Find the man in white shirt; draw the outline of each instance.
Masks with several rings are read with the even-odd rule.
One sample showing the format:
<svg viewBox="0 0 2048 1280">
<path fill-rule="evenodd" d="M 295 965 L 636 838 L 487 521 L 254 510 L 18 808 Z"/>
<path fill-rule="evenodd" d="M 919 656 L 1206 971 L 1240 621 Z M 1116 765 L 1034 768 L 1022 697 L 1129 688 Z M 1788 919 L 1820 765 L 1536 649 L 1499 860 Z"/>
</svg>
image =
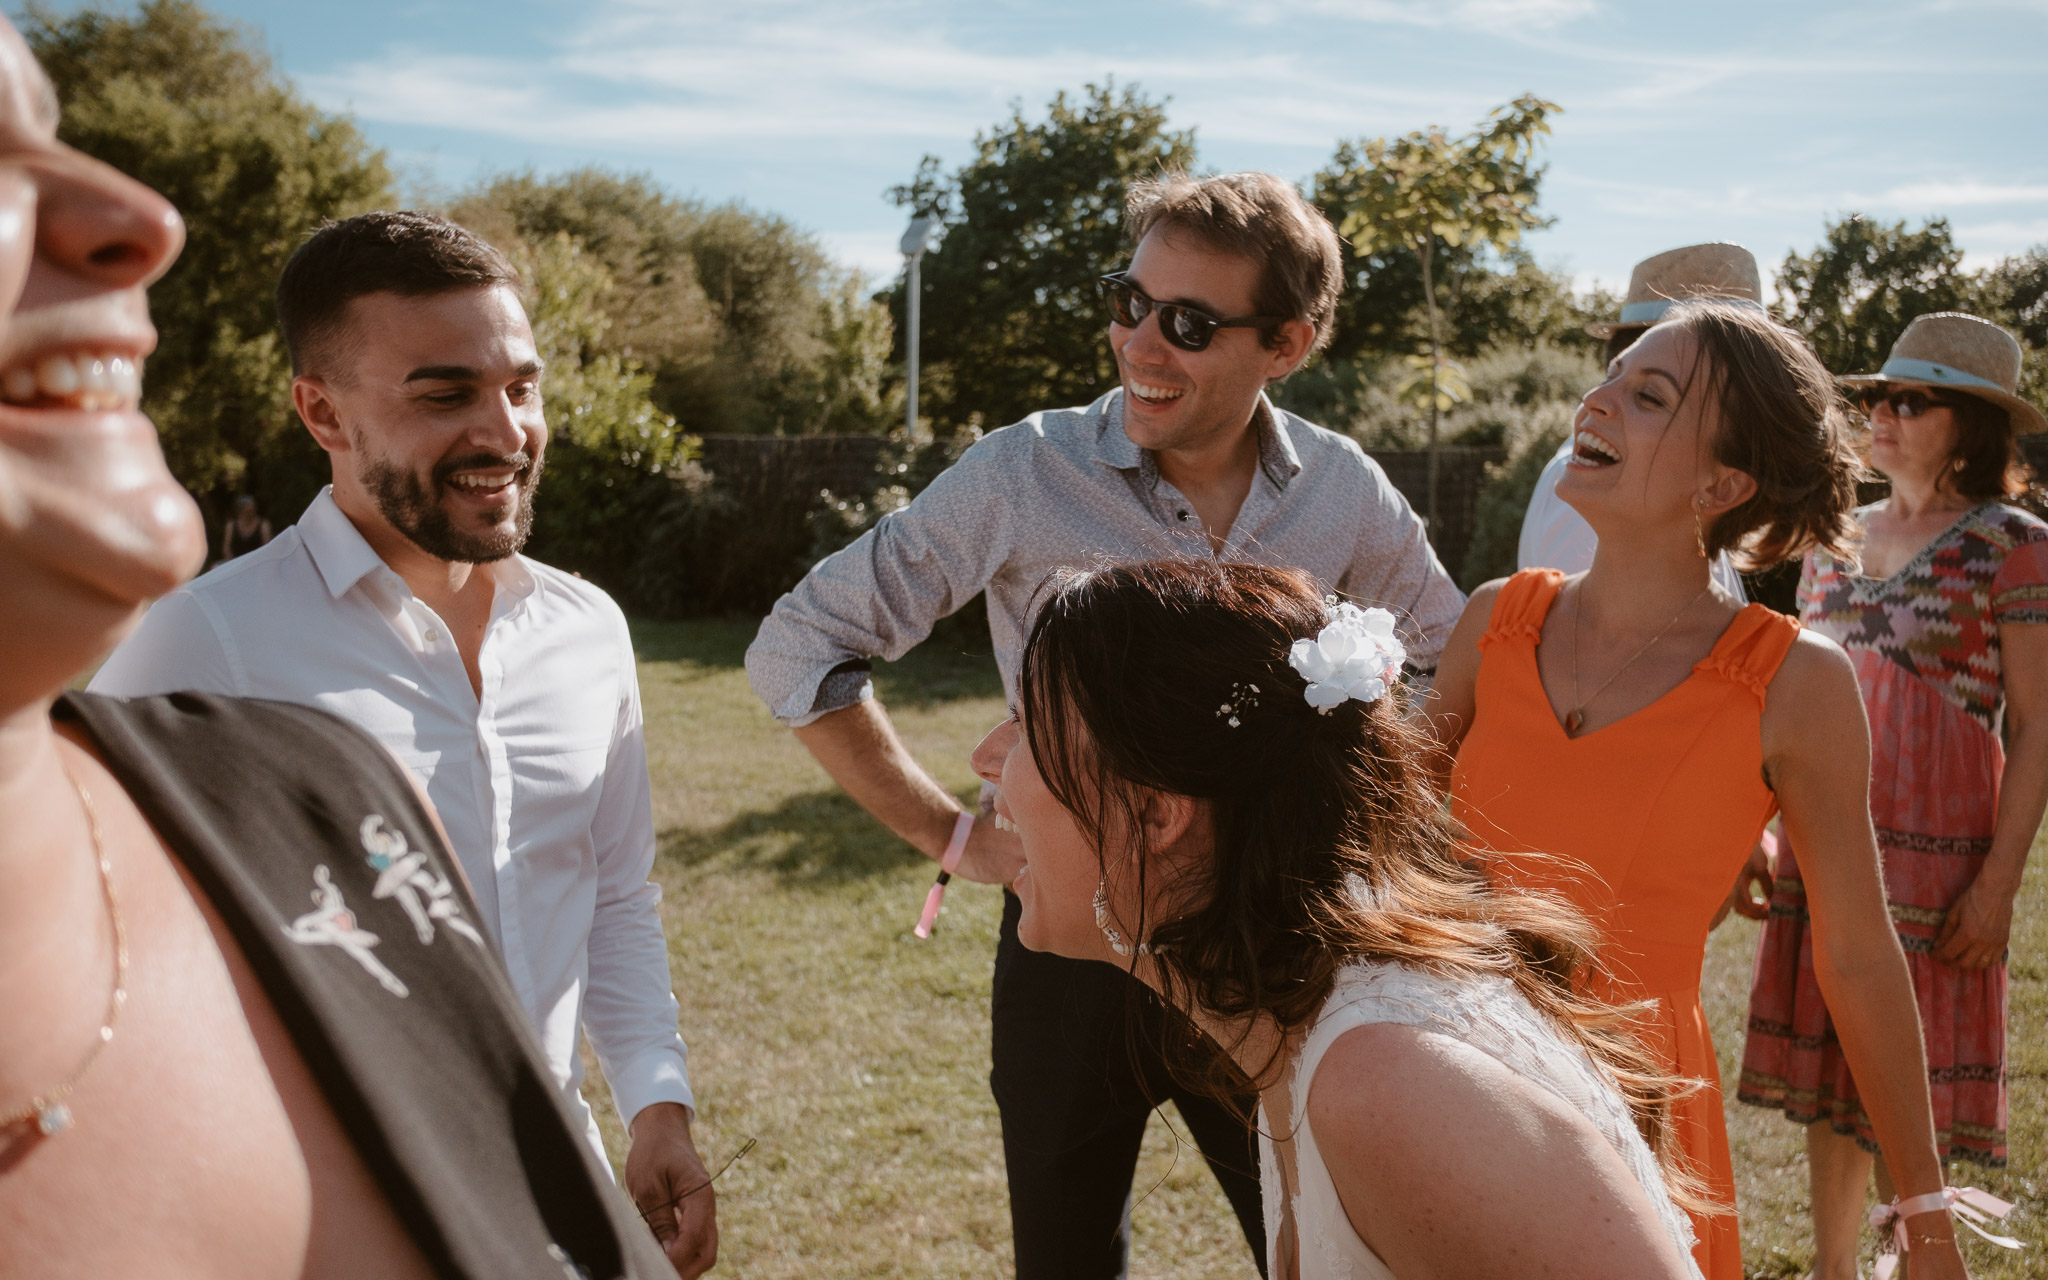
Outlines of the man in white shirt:
<svg viewBox="0 0 2048 1280">
<path fill-rule="evenodd" d="M 717 1248 L 713 1196 L 690 1134 L 692 1098 L 653 883 L 654 833 L 634 656 L 622 613 L 600 589 L 522 556 L 548 433 L 540 396 L 541 364 L 507 259 L 459 226 L 428 214 L 375 212 L 322 227 L 293 255 L 278 286 L 279 315 L 294 366 L 294 407 L 331 460 L 333 480 L 292 529 L 161 600 L 94 678 L 92 690 L 124 696 L 195 690 L 304 703 L 331 711 L 370 731 L 423 780 L 560 1086 L 601 1153 L 596 1124 L 580 1095 L 579 1031 L 587 1031 L 631 1136 L 624 1181 L 684 1280 L 710 1268 Z"/>
</svg>

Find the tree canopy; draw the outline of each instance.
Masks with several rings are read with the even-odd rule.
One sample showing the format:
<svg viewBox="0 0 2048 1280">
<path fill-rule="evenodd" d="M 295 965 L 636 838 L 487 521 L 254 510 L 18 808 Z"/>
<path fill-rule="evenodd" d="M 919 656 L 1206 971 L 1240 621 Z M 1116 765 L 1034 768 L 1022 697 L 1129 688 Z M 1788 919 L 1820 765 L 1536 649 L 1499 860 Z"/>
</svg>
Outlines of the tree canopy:
<svg viewBox="0 0 2048 1280">
<path fill-rule="evenodd" d="M 945 239 L 923 259 L 921 412 L 942 432 L 973 426 L 999 426 L 1042 408 L 1088 402 L 1115 384 L 1115 367 L 1103 337 L 1106 322 L 1097 294 L 1096 278 L 1124 263 L 1129 253 L 1123 213 L 1131 183 L 1195 164 L 1194 134 L 1168 130 L 1164 104 L 1110 83 L 1055 97 L 1042 121 L 1028 120 L 1019 105 L 1008 121 L 975 138 L 975 156 L 952 175 L 941 175 L 938 159 L 927 155 L 914 179 L 890 194 L 913 214 L 936 214 L 945 226 Z M 901 281 L 888 295 L 900 331 L 906 307 Z"/>
<path fill-rule="evenodd" d="M 1930 312 L 1973 309 L 1975 288 L 1962 269 L 1962 251 L 1955 245 L 1947 221 L 1935 218 L 1916 231 L 1899 222 L 1888 225 L 1853 214 L 1826 227 L 1821 244 L 1808 254 L 1789 254 L 1776 275 L 1780 316 L 1807 336 L 1826 367 L 1836 375 L 1875 372 L 1913 317 Z"/>
</svg>

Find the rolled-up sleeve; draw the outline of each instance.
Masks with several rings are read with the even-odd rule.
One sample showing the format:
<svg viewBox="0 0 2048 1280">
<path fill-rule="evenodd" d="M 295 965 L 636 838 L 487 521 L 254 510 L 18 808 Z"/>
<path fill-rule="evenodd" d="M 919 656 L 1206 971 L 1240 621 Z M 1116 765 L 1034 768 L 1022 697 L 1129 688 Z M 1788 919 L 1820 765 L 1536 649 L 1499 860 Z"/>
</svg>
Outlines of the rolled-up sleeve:
<svg viewBox="0 0 2048 1280">
<path fill-rule="evenodd" d="M 642 712 L 629 634 L 619 620 L 626 694 L 621 701 L 618 728 L 610 748 L 592 833 L 597 869 L 595 909 L 588 945 L 588 987 L 582 1021 L 613 1095 L 621 1121 L 627 1124 L 647 1105 L 668 1101 L 695 1108 L 687 1070 L 687 1049 L 678 1029 L 679 1007 L 672 988 L 667 945 L 659 912 L 660 888 L 650 881 L 655 847 Z"/>
<path fill-rule="evenodd" d="M 1425 524 L 1375 461 L 1363 457 L 1367 472 L 1366 516 L 1359 523 L 1359 533 L 1349 569 L 1338 585 L 1345 595 L 1390 609 L 1401 621 L 1400 635 L 1407 650 L 1407 671 L 1412 682 L 1427 687 L 1433 680 L 1441 653 L 1463 609 L 1465 597 L 1446 572 L 1429 541 Z"/>
<path fill-rule="evenodd" d="M 867 695 L 859 664 L 871 658 L 897 659 L 929 635 L 935 622 L 964 606 L 987 585 L 1007 554 L 1003 509 L 1010 498 L 995 481 L 1001 466 L 999 438 L 1019 428 L 1009 428 L 977 443 L 905 508 L 887 515 L 852 544 L 824 560 L 776 604 L 747 651 L 746 666 L 751 685 L 780 722 L 798 727 Z"/>
</svg>

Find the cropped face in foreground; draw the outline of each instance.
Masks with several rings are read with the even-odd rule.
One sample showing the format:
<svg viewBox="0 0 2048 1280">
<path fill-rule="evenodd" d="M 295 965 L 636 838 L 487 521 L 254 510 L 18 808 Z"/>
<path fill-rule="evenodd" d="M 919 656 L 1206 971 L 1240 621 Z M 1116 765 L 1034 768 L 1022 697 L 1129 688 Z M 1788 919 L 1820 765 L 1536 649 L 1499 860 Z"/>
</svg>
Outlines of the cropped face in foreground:
<svg viewBox="0 0 2048 1280">
<path fill-rule="evenodd" d="M 1029 948 L 1073 958 L 1129 963 L 1115 955 L 1096 923 L 1093 904 L 1096 890 L 1106 879 L 1094 845 L 1078 820 L 1052 793 L 1040 772 L 1019 721 L 1014 716 L 993 728 L 971 756 L 976 773 L 997 787 L 993 808 L 999 825 L 1015 832 L 1023 847 L 1025 866 L 1010 886 L 1020 901 L 1019 940 Z"/>
<path fill-rule="evenodd" d="M 46 660 L 83 666 L 151 601 L 196 571 L 206 551 L 197 507 L 168 471 L 152 424 L 138 410 L 143 362 L 156 343 L 144 289 L 167 269 L 183 244 L 183 223 L 170 204 L 140 184 L 56 141 L 57 105 L 48 81 L 14 29 L 0 22 L 0 595 L 8 610 L 0 648 L 0 690 L 47 678 Z"/>
<path fill-rule="evenodd" d="M 416 298 L 380 291 L 350 302 L 345 333 L 321 368 L 295 380 L 294 392 L 302 418 L 334 460 L 337 492 L 351 516 L 373 513 L 419 549 L 439 560 L 482 563 L 504 558 L 522 548 L 531 525 L 533 495 L 541 472 L 548 431 L 542 408 L 540 360 L 522 303 L 509 287 L 463 288 Z"/>
</svg>

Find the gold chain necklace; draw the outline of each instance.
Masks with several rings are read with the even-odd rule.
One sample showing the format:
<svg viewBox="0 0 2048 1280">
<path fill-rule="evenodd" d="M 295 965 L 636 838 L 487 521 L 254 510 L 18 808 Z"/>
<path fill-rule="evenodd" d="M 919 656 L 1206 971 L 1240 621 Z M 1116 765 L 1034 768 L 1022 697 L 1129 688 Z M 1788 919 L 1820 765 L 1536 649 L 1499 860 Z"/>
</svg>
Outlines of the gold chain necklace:
<svg viewBox="0 0 2048 1280">
<path fill-rule="evenodd" d="M 105 901 L 112 924 L 115 952 L 115 978 L 103 1021 L 89 1050 L 68 1078 L 54 1088 L 30 1100 L 29 1104 L 0 1116 L 0 1132 L 33 1118 L 42 1136 L 55 1136 L 72 1126 L 72 1114 L 65 1101 L 89 1071 L 106 1045 L 113 1039 L 117 1017 L 126 1000 L 125 980 L 128 966 L 128 950 L 125 928 L 112 882 L 111 870 L 97 813 L 87 789 L 65 764 L 59 763 L 85 811 Z"/>
<path fill-rule="evenodd" d="M 1685 606 L 1655 635 L 1618 668 L 1589 697 L 1579 698 L 1578 640 L 1583 611 L 1580 602 L 1581 584 L 1574 584 L 1573 606 L 1574 610 L 1572 668 L 1575 706 L 1565 717 L 1564 726 L 1568 735 L 1576 736 L 1585 721 L 1585 710 L 1607 687 L 1669 632 L 1681 618 L 1713 589 L 1711 579 L 1707 586 Z"/>
</svg>

